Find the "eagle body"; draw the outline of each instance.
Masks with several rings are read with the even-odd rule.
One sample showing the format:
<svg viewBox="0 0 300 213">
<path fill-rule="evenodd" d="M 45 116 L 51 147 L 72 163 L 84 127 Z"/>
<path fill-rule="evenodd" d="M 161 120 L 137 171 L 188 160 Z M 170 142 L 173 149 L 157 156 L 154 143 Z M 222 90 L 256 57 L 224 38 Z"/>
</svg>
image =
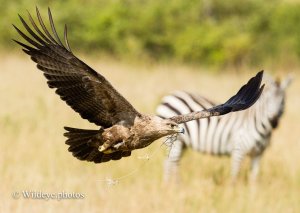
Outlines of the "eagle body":
<svg viewBox="0 0 300 213">
<path fill-rule="evenodd" d="M 133 125 L 128 125 L 124 121 L 105 129 L 100 127 L 100 130 L 89 130 L 66 127 L 64 129 L 68 131 L 63 135 L 68 138 L 66 144 L 70 146 L 68 150 L 78 159 L 97 162 L 100 157 L 101 155 L 104 162 L 107 156 L 113 156 L 113 160 L 119 159 L 123 156 L 130 156 L 132 150 L 144 148 L 149 145 L 154 141 L 164 136 L 177 133 L 181 133 L 185 131 L 174 122 L 168 119 L 163 119 L 159 117 L 155 116 L 142 115 L 135 118 Z"/>
<path fill-rule="evenodd" d="M 154 141 L 164 136 L 174 133 L 182 133 L 184 130 L 171 121 L 170 121 L 166 121 L 156 116 L 151 116 L 143 115 L 140 117 L 136 117 L 133 125 L 119 124 L 114 125 L 106 129 L 101 128 L 97 134 L 86 143 L 94 147 L 99 147 L 99 151 L 105 153 L 111 153 L 117 151 L 128 151 L 136 149 L 140 149 L 146 147 Z M 64 135 L 68 136 L 68 132 Z M 168 122 L 171 124 L 167 125 Z"/>
<path fill-rule="evenodd" d="M 65 127 L 66 133 L 64 134 L 67 138 L 66 143 L 69 147 L 68 149 L 74 156 L 80 160 L 102 163 L 112 160 L 117 160 L 131 155 L 132 150 L 144 148 L 149 145 L 154 141 L 165 136 L 179 133 L 183 133 L 183 129 L 179 127 L 179 123 L 187 122 L 192 120 L 221 115 L 231 112 L 243 110 L 253 105 L 260 96 L 264 86 L 260 87 L 263 72 L 259 72 L 256 76 L 250 79 L 246 85 L 242 86 L 236 95 L 232 97 L 225 103 L 203 111 L 186 114 L 164 119 L 156 116 L 146 115 L 138 112 L 111 84 L 104 76 L 97 72 L 75 56 L 71 50 L 67 37 L 67 30 L 66 25 L 64 31 L 64 38 L 65 44 L 62 43 L 56 31 L 50 10 L 48 7 L 48 13 L 51 29 L 50 33 L 45 25 L 38 9 L 36 7 L 37 20 L 37 24 L 28 12 L 28 16 L 30 23 L 30 27 L 26 22 L 19 14 L 19 17 L 28 35 L 22 32 L 18 27 L 14 26 L 17 31 L 28 44 L 15 40 L 14 41 L 22 46 L 24 52 L 30 56 L 33 61 L 37 64 L 37 68 L 42 71 L 50 88 L 54 89 L 61 99 L 83 118 L 98 126 L 98 130 L 91 130 Z"/>
</svg>

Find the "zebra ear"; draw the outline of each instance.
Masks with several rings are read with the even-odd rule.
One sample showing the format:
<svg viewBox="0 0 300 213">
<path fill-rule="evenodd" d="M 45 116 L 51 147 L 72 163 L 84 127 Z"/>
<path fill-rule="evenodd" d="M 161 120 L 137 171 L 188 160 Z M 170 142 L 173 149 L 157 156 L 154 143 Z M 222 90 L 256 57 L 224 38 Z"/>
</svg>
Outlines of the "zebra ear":
<svg viewBox="0 0 300 213">
<path fill-rule="evenodd" d="M 281 89 L 286 90 L 286 88 L 290 85 L 294 78 L 295 77 L 291 74 L 288 74 L 287 76 L 280 84 Z"/>
<path fill-rule="evenodd" d="M 275 84 L 275 80 L 274 79 L 270 74 L 266 73 L 264 73 L 263 80 L 266 84 L 266 85 L 271 84 L 269 85 Z"/>
</svg>

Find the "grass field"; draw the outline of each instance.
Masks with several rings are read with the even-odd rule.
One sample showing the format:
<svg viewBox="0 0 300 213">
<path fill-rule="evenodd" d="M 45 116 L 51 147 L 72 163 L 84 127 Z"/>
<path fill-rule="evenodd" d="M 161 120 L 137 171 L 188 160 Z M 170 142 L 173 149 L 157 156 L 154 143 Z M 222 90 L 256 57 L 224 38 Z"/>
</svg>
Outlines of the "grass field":
<svg viewBox="0 0 300 213">
<path fill-rule="evenodd" d="M 247 185 L 248 160 L 244 163 L 238 183 L 234 188 L 229 183 L 229 166 L 230 162 L 228 158 L 215 158 L 188 151 L 181 163 L 181 171 L 182 180 L 180 185 L 165 186 L 162 182 L 162 162 L 166 155 L 166 148 L 160 146 L 163 140 L 155 142 L 148 148 L 134 152 L 132 157 L 118 161 L 98 165 L 79 161 L 68 152 L 63 135 L 63 125 L 82 128 L 95 127 L 83 120 L 55 95 L 53 90 L 48 89 L 43 76 L 25 55 L 18 56 L 3 56 L 1 61 L 0 106 L 0 175 L 0 191 L 1 197 L 0 212 L 144 212 L 290 212 L 300 212 L 300 134 L 299 130 L 300 110 L 300 75 L 294 72 L 296 78 L 287 93 L 287 107 L 278 129 L 274 134 L 271 146 L 265 154 L 257 185 Z M 254 70 L 240 75 L 230 74 L 208 74 L 197 69 L 174 65 L 135 65 L 109 60 L 98 61 L 94 58 L 84 59 L 109 79 L 116 88 L 141 112 L 152 113 L 163 95 L 176 89 L 182 89 L 199 93 L 221 102 L 230 96 L 258 70 Z M 23 190 L 50 193 L 71 192 L 83 194 L 84 198 L 78 199 L 48 200 L 19 198 L 14 200 L 12 193 L 17 192 L 22 193 Z M 116 186 L 108 186 L 104 179 L 123 177 Z M 143 160 L 140 156 L 153 155 L 148 161 Z"/>
</svg>

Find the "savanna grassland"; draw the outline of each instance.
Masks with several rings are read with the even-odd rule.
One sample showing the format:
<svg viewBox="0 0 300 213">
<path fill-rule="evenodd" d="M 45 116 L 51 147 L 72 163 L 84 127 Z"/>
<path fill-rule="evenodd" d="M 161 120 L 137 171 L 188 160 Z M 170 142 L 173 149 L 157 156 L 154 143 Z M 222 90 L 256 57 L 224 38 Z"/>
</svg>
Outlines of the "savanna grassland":
<svg viewBox="0 0 300 213">
<path fill-rule="evenodd" d="M 165 186 L 162 182 L 162 163 L 167 154 L 167 148 L 161 145 L 163 140 L 155 142 L 148 148 L 134 152 L 130 158 L 98 165 L 77 160 L 67 151 L 67 147 L 64 143 L 63 126 L 69 126 L 83 128 L 97 128 L 83 120 L 55 95 L 53 90 L 48 89 L 44 78 L 31 61 L 23 55 L 1 56 L 0 111 L 0 178 L 1 182 L 0 189 L 1 198 L 0 212 L 143 212 L 286 212 L 300 212 L 300 133 L 299 128 L 300 110 L 300 75 L 294 70 L 295 79 L 288 91 L 286 109 L 278 130 L 274 133 L 271 146 L 264 156 L 257 185 L 247 185 L 248 160 L 243 165 L 242 172 L 236 187 L 231 187 L 229 179 L 229 168 L 230 162 L 228 158 L 217 158 L 188 151 L 183 158 L 180 171 L 182 178 L 180 185 Z M 130 64 L 107 59 L 103 60 L 81 57 L 89 64 L 109 79 L 116 88 L 141 112 L 154 113 L 156 106 L 163 95 L 176 89 L 182 89 L 199 93 L 219 102 L 223 101 L 236 92 L 238 88 L 259 70 L 244 70 L 238 75 L 233 72 L 208 73 L 203 70 L 174 64 L 172 65 Z M 18 200 L 11 197 L 13 192 L 20 192 L 24 190 L 48 193 L 72 192 L 84 194 L 83 199 L 41 200 L 25 199 L 21 196 Z M 105 178 L 122 178 L 115 186 L 107 186 Z M 151 155 L 148 161 L 140 156 Z"/>
</svg>

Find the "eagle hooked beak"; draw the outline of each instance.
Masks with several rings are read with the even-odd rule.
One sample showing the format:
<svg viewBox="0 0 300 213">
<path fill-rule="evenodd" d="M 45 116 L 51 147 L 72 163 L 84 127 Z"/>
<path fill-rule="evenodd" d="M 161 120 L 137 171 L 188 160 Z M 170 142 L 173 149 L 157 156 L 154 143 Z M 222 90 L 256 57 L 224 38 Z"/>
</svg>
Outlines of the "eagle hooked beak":
<svg viewBox="0 0 300 213">
<path fill-rule="evenodd" d="M 182 127 L 177 127 L 176 131 L 178 132 L 176 133 L 180 133 L 184 134 L 185 133 L 185 129 Z"/>
</svg>

